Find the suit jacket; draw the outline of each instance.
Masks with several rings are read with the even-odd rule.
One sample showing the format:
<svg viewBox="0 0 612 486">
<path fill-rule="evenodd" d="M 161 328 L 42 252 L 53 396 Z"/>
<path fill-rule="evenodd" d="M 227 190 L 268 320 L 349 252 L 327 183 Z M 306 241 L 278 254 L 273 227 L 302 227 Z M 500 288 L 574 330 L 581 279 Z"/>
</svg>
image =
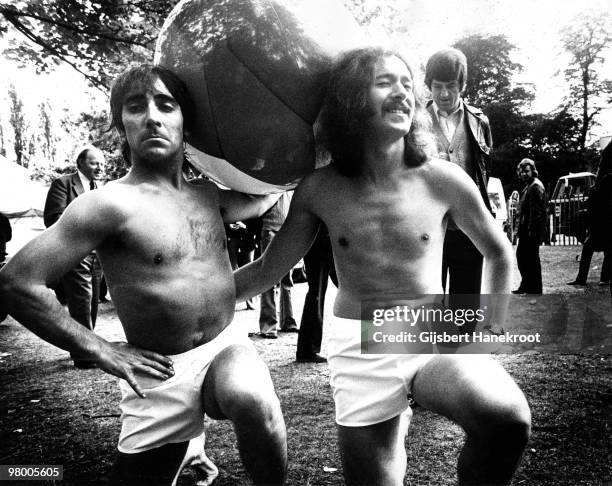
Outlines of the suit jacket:
<svg viewBox="0 0 612 486">
<path fill-rule="evenodd" d="M 9 219 L 2 213 L 0 213 L 0 242 L 9 242 L 12 238 L 12 228 Z"/>
<path fill-rule="evenodd" d="M 523 189 L 519 204 L 519 219 L 518 238 L 527 237 L 537 241 L 539 243 L 545 242 L 546 230 L 546 199 L 544 186 L 539 179 L 535 179 Z"/>
<path fill-rule="evenodd" d="M 474 167 L 474 173 L 470 175 L 478 187 L 480 193 L 487 208 L 491 211 L 487 190 L 488 174 L 491 164 L 492 136 L 489 121 L 482 111 L 462 101 L 464 109 L 464 117 L 467 121 L 468 128 L 467 135 L 470 142 L 472 159 Z M 427 110 L 434 121 L 434 112 L 433 101 L 427 102 Z"/>
<path fill-rule="evenodd" d="M 589 198 L 590 232 L 592 236 L 594 245 L 597 250 L 612 249 L 612 224 L 609 223 L 612 221 L 612 173 L 601 178 L 592 189 Z"/>
<path fill-rule="evenodd" d="M 73 174 L 62 176 L 52 182 L 47 195 L 44 211 L 44 223 L 47 228 L 55 223 L 63 213 L 67 206 L 80 195 L 84 193 L 84 189 L 79 176 L 76 172 Z"/>
</svg>

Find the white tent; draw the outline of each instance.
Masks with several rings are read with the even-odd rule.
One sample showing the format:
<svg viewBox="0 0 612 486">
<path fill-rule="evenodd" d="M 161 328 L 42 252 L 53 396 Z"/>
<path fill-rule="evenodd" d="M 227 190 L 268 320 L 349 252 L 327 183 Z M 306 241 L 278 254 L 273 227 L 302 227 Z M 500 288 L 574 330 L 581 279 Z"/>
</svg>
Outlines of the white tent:
<svg viewBox="0 0 612 486">
<path fill-rule="evenodd" d="M 42 216 L 47 192 L 47 188 L 40 183 L 32 181 L 29 177 L 27 169 L 11 161 L 0 155 L 0 212 L 9 217 L 21 217 L 31 215 Z"/>
</svg>

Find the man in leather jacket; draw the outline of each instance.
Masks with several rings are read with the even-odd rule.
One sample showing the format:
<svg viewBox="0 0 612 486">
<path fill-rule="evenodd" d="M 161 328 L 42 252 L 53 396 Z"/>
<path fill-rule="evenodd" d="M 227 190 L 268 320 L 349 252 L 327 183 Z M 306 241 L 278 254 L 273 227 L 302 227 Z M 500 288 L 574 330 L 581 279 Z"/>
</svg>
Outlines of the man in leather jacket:
<svg viewBox="0 0 612 486">
<path fill-rule="evenodd" d="M 487 209 L 491 210 L 487 192 L 487 169 L 490 164 L 490 153 L 492 145 L 492 137 L 488 119 L 480 110 L 465 103 L 461 96 L 465 88 L 467 79 L 467 60 L 462 52 L 452 47 L 437 52 L 430 57 L 426 65 L 425 82 L 432 94 L 433 100 L 428 103 L 427 110 L 431 118 L 438 158 L 446 160 L 459 166 L 473 179 L 477 186 Z M 460 303 L 472 307 L 478 307 L 482 276 L 482 256 L 468 238 L 453 224 L 448 225 L 444 243 L 442 277 L 443 289 L 448 281 L 448 294 L 453 295 L 472 295 Z M 451 298 L 451 305 L 459 304 Z"/>
</svg>

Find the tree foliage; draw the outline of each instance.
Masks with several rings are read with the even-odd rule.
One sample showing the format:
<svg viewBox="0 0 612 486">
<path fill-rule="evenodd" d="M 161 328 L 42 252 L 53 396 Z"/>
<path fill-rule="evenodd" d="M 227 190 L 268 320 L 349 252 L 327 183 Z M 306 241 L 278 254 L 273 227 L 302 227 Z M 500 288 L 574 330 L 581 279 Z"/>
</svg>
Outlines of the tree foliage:
<svg viewBox="0 0 612 486">
<path fill-rule="evenodd" d="M 88 142 L 99 148 L 106 154 L 105 174 L 104 177 L 107 180 L 114 180 L 119 178 L 127 173 L 128 167 L 121 153 L 121 140 L 116 131 L 109 129 L 109 116 L 108 111 L 104 111 L 94 114 L 83 113 L 77 123 L 85 128 L 88 138 Z"/>
<path fill-rule="evenodd" d="M 3 125 L 2 121 L 2 117 L 0 115 L 0 156 L 6 156 L 7 151 L 6 153 L 5 137 Z"/>
<path fill-rule="evenodd" d="M 9 4 L 0 4 L 0 11 L 3 21 L 0 25 L 0 32 L 11 26 L 25 38 L 28 42 L 18 41 L 4 53 L 23 64 L 34 64 L 40 72 L 52 70 L 59 62 L 65 62 L 79 72 L 95 87 L 106 92 L 112 79 L 129 64 L 152 60 L 156 37 L 163 21 L 177 0 L 140 0 L 136 1 L 116 0 L 29 0 L 28 2 L 14 1 Z"/>
<path fill-rule="evenodd" d="M 463 37 L 452 45 L 463 52 L 466 56 L 468 67 L 468 75 L 463 97 L 467 103 L 482 109 L 489 119 L 494 143 L 493 154 L 492 175 L 501 178 L 508 191 L 510 182 L 514 180 L 514 171 L 517 161 L 525 152 L 520 142 L 528 137 L 529 127 L 523 113 L 533 99 L 533 94 L 514 83 L 513 78 L 522 71 L 522 66 L 512 60 L 512 53 L 516 48 L 503 35 L 487 36 L 474 34 Z"/>
<path fill-rule="evenodd" d="M 534 94 L 524 86 L 514 83 L 515 76 L 522 71 L 522 66 L 512 60 L 512 53 L 516 48 L 502 35 L 486 36 L 469 34 L 452 45 L 465 53 L 468 64 L 468 78 L 464 97 L 467 102 L 481 108 L 490 120 L 494 142 L 492 174 L 502 179 L 507 193 L 521 186 L 515 174 L 516 165 L 523 157 L 530 157 L 536 161 L 542 180 L 551 185 L 562 175 L 572 171 L 590 169 L 596 157 L 593 150 L 581 150 L 581 138 L 580 121 L 570 109 L 563 108 L 547 114 L 528 113 Z"/>
<path fill-rule="evenodd" d="M 388 34 L 400 34 L 405 33 L 408 29 L 407 16 L 407 11 L 411 6 L 411 2 L 404 0 L 389 0 L 382 2 L 379 0 L 344 0 L 344 5 L 347 9 L 361 26 L 366 28 L 371 27 L 375 30 L 379 30 Z"/>
<path fill-rule="evenodd" d="M 604 62 L 604 53 L 612 46 L 612 17 L 608 12 L 583 13 L 574 18 L 568 25 L 561 30 L 561 38 L 565 49 L 571 56 L 570 64 L 564 72 L 568 84 L 569 92 L 567 100 L 567 109 L 579 113 L 581 121 L 579 144 L 579 149 L 581 153 L 585 151 L 588 133 L 594 122 L 594 117 L 603 109 L 604 104 L 612 102 L 612 81 L 607 79 L 601 79 L 599 69 Z"/>
<path fill-rule="evenodd" d="M 9 121 L 13 130 L 14 148 L 17 163 L 28 168 L 28 154 L 27 150 L 29 126 L 25 116 L 23 102 L 16 90 L 14 85 L 10 85 L 8 92 L 10 105 L 10 116 Z"/>
<path fill-rule="evenodd" d="M 521 138 L 526 127 L 523 118 L 523 113 L 535 96 L 523 87 L 515 85 L 513 78 L 522 71 L 523 67 L 518 63 L 512 61 L 511 54 L 517 48 L 502 35 L 486 36 L 475 34 L 460 39 L 452 45 L 466 55 L 468 66 L 468 77 L 464 94 L 464 99 L 469 103 L 481 108 L 489 118 L 493 131 L 496 147 L 515 142 Z"/>
<path fill-rule="evenodd" d="M 514 86 L 512 78 L 523 70 L 523 65 L 512 61 L 511 54 L 516 48 L 504 35 L 484 36 L 478 33 L 462 38 L 452 45 L 465 54 L 468 62 L 468 80 L 464 96 L 467 101 L 487 106 L 499 103 L 504 103 L 514 110 L 520 109 L 533 99 L 533 95 L 521 87 Z"/>
<path fill-rule="evenodd" d="M 44 100 L 38 104 L 39 116 L 39 129 L 37 137 L 37 144 L 44 158 L 55 163 L 55 157 L 57 150 L 56 144 L 57 140 L 57 133 L 53 118 L 51 114 L 51 107 L 48 100 Z"/>
</svg>

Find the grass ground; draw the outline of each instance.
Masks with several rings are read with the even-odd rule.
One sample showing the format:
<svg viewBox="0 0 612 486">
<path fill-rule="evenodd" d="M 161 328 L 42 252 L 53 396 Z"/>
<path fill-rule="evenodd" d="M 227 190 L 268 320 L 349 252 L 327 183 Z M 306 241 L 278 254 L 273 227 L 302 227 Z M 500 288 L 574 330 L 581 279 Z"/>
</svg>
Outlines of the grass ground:
<svg viewBox="0 0 612 486">
<path fill-rule="evenodd" d="M 542 247 L 545 292 L 568 301 L 564 328 L 556 347 L 545 353 L 532 350 L 519 354 L 496 356 L 526 393 L 533 415 L 533 432 L 523 461 L 512 484 L 518 485 L 612 485 L 611 448 L 612 370 L 609 355 L 612 330 L 609 294 L 597 285 L 598 269 L 592 270 L 588 288 L 575 288 L 564 285 L 577 273 L 578 247 Z M 116 379 L 97 370 L 75 370 L 65 352 L 47 344 L 9 318 L 0 327 L 0 464 L 31 464 L 64 465 L 64 480 L 49 484 L 82 486 L 101 484 L 112 462 L 120 426 Z M 269 366 L 283 409 L 288 431 L 289 460 L 288 485 L 339 485 L 343 483 L 335 435 L 332 400 L 326 365 L 294 363 L 296 334 L 282 335 L 276 342 L 254 338 L 255 345 Z M 417 407 L 406 444 L 408 455 L 407 485 L 454 485 L 456 460 L 463 437 L 462 429 L 445 419 Z M 227 422 L 207 421 L 207 451 L 221 471 L 217 486 L 249 484 L 237 452 L 233 430 Z M 512 318 L 529 325 L 553 315 L 559 309 L 543 307 L 526 297 L 513 301 Z M 96 331 L 109 339 L 118 339 L 123 336 L 113 307 L 111 303 L 103 305 Z M 238 310 L 236 317 L 246 332 L 257 328 L 257 312 Z M 294 292 L 295 308 L 299 318 L 306 285 L 297 285 Z M 193 484 L 194 476 L 189 471 L 178 480 L 181 485 Z M 573 346 L 563 348 L 566 335 L 573 338 Z M 592 266 L 601 266 L 601 256 L 596 254 Z"/>
</svg>

